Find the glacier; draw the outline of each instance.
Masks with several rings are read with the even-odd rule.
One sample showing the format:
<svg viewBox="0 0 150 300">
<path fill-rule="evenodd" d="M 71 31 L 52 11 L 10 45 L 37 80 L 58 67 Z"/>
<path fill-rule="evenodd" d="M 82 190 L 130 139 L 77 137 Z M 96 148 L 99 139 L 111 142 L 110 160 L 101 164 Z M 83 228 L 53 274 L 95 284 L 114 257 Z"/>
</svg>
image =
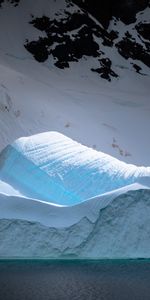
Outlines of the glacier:
<svg viewBox="0 0 150 300">
<path fill-rule="evenodd" d="M 57 132 L 45 132 L 33 136 L 20 138 L 3 150 L 0 155 L 0 257 L 38 257 L 61 258 L 92 258 L 96 259 L 105 258 L 150 258 L 150 231 L 149 227 L 150 217 L 150 167 L 140 167 L 122 162 L 104 153 L 88 148 Z"/>
</svg>

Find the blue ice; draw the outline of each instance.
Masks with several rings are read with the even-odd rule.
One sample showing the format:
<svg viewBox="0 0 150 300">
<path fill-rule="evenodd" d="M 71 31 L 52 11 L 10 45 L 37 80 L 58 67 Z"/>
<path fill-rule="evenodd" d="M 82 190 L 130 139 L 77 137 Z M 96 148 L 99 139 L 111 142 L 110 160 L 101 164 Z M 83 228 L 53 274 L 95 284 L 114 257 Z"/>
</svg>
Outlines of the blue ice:
<svg viewBox="0 0 150 300">
<path fill-rule="evenodd" d="M 56 132 L 48 132 L 25 138 L 22 138 L 18 140 L 4 149 L 0 156 L 0 178 L 6 182 L 10 183 L 24 195 L 30 197 L 62 205 L 73 205 L 81 202 L 93 197 L 113 190 L 127 185 L 137 181 L 139 177 L 146 176 L 150 176 L 150 168 L 141 167 L 137 167 L 133 165 L 129 165 L 101 152 L 98 152 L 82 145 Z"/>
</svg>

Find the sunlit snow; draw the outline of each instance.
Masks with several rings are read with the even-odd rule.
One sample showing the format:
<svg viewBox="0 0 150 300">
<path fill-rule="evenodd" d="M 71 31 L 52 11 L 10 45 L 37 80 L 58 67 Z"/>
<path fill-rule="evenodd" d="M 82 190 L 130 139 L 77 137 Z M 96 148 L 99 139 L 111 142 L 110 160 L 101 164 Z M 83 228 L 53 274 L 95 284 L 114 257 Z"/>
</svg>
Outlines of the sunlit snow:
<svg viewBox="0 0 150 300">
<path fill-rule="evenodd" d="M 57 132 L 48 132 L 29 137 L 17 139 L 13 144 L 6 147 L 3 151 L 0 157 L 1 167 L 0 176 L 1 180 L 11 184 L 22 194 L 26 196 L 62 205 L 73 205 L 84 201 L 88 199 L 114 190 L 131 184 L 137 182 L 142 176 L 150 176 L 150 167 L 138 167 L 124 163 L 106 154 L 94 150 L 84 146 Z"/>
<path fill-rule="evenodd" d="M 103 153 L 86 147 L 57 132 L 48 132 L 20 139 L 5 148 L 0 155 L 0 252 L 0 257 L 22 257 L 77 258 L 125 258 L 150 257 L 149 250 L 150 241 L 149 237 L 150 193 L 150 168 L 129 165 Z"/>
<path fill-rule="evenodd" d="M 70 68 L 63 70 L 55 68 L 52 56 L 44 63 L 37 63 L 33 57 L 24 47 L 25 39 L 36 40 L 40 37 L 45 37 L 45 33 L 38 30 L 30 24 L 31 15 L 39 17 L 46 15 L 53 19 L 59 8 L 62 14 L 56 16 L 56 20 L 64 17 L 64 10 L 66 6 L 66 1 L 53 1 L 53 5 L 47 0 L 32 3 L 27 0 L 20 1 L 20 5 L 14 7 L 8 3 L 0 11 L 0 22 L 1 26 L 0 37 L 1 42 L 0 56 L 0 151 L 4 149 L 0 154 L 0 257 L 12 257 L 85 258 L 150 258 L 150 168 L 149 151 L 150 147 L 149 130 L 150 126 L 149 75 L 149 68 L 139 60 L 126 59 L 121 56 L 114 45 L 110 47 L 105 45 L 101 39 L 95 40 L 99 43 L 101 56 L 111 60 L 113 70 L 120 76 L 109 82 L 100 78 L 98 74 L 91 72 L 91 68 L 99 68 L 99 62 L 93 57 L 83 57 L 79 63 L 70 62 Z M 146 23 L 150 14 L 148 9 L 138 13 L 134 24 L 125 25 L 119 20 L 112 20 L 108 29 L 119 32 L 116 42 L 120 42 L 127 32 L 141 45 L 142 41 L 135 27 L 139 22 Z M 134 72 L 133 63 L 141 67 L 141 74 Z M 77 9 L 70 6 L 69 11 L 73 12 Z M 86 147 L 76 142 L 83 143 Z"/>
</svg>

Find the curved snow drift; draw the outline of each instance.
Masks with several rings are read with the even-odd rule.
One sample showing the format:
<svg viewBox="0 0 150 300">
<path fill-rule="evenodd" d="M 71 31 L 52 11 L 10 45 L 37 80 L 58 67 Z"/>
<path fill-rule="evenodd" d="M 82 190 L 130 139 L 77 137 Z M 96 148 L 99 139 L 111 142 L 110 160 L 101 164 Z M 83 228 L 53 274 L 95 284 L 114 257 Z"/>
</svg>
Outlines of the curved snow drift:
<svg viewBox="0 0 150 300">
<path fill-rule="evenodd" d="M 73 205 L 78 204 L 88 199 L 129 185 L 139 181 L 142 176 L 150 176 L 150 167 L 139 167 L 127 164 L 101 152 L 99 152 L 84 146 L 57 132 L 48 132 L 29 137 L 17 139 L 13 144 L 6 147 L 2 152 L 0 156 L 0 179 L 10 184 L 23 195 L 31 198 L 35 198 L 57 204 L 62 205 Z"/>
</svg>

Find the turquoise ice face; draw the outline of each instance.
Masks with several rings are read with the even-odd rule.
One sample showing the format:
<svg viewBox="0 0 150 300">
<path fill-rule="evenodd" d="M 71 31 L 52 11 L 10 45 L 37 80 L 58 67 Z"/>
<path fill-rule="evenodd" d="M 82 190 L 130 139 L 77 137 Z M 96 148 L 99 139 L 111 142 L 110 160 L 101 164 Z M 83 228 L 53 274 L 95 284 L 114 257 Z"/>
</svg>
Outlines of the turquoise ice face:
<svg viewBox="0 0 150 300">
<path fill-rule="evenodd" d="M 0 178 L 6 182 L 10 183 L 24 195 L 46 201 L 62 205 L 73 205 L 79 203 L 88 199 L 104 193 L 109 192 L 137 181 L 138 178 L 142 176 L 150 176 L 150 168 L 138 167 L 126 164 L 110 156 L 84 146 L 56 132 L 48 132 L 25 138 L 21 138 L 10 145 L 3 150 L 0 156 Z"/>
</svg>

